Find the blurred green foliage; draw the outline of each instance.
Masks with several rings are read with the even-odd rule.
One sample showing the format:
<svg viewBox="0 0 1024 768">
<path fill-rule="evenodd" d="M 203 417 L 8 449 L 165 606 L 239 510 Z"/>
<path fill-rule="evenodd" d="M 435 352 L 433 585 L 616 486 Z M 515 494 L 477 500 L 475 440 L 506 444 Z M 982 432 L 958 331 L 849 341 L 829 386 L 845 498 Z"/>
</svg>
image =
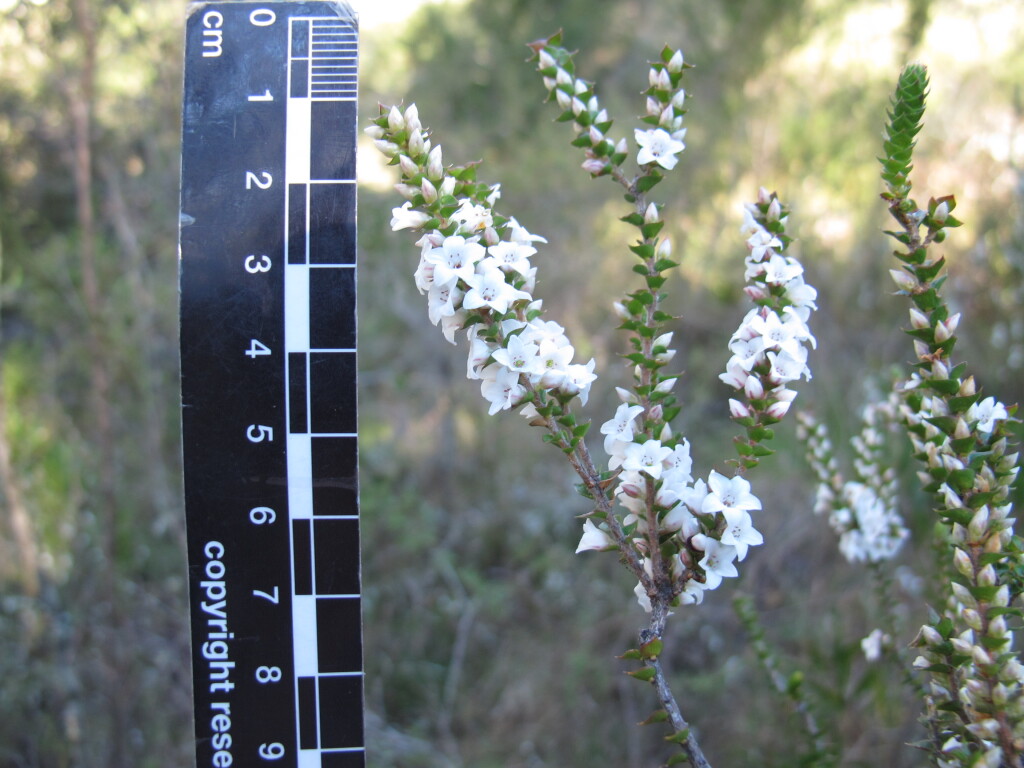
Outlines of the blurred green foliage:
<svg viewBox="0 0 1024 768">
<path fill-rule="evenodd" d="M 769 186 L 795 209 L 789 225 L 819 296 L 813 379 L 800 396 L 841 438 L 856 431 L 858 407 L 910 356 L 901 307 L 890 295 L 875 158 L 890 85 L 905 59 L 927 62 L 934 84 L 914 182 L 920 195 L 956 193 L 964 226 L 947 243 L 954 304 L 965 312 L 962 346 L 990 395 L 1019 402 L 1024 364 L 1024 124 L 1019 83 L 1024 81 L 1024 14 L 1016 3 L 991 0 L 664 0 L 467 0 L 426 6 L 408 22 L 364 31 L 361 110 L 368 116 L 380 102 L 416 101 L 450 162 L 484 159 L 481 179 L 503 182 L 502 209 L 551 241 L 540 254 L 540 296 L 601 373 L 590 411 L 603 422 L 624 374 L 609 308 L 630 274 L 618 197 L 608 185 L 589 181 L 528 64 L 525 43 L 562 28 L 584 77 L 594 80 L 616 123 L 612 135 L 631 135 L 649 60 L 666 44 L 682 47 L 693 70 L 687 145 L 679 171 L 658 188 L 683 267 L 669 289 L 687 374 L 681 385 L 685 427 L 701 473 L 730 454 L 726 396 L 716 377 L 728 357 L 724 342 L 741 316 L 739 204 Z M 192 739 L 177 381 L 176 224 L 183 1 L 20 0 L 6 3 L 0 23 L 0 439 L 10 460 L 0 494 L 0 766 L 188 766 Z M 608 556 L 573 556 L 583 507 L 567 469 L 516 417 L 489 419 L 457 351 L 427 325 L 411 278 L 416 250 L 387 230 L 397 200 L 370 153 L 362 153 L 360 218 L 361 443 L 369 764 L 375 768 L 654 765 L 663 755 L 658 729 L 638 729 L 654 700 L 613 658 L 631 645 L 641 618 L 623 571 Z M 786 673 L 799 668 L 848 766 L 915 766 L 916 708 L 893 669 L 865 663 L 859 641 L 877 625 L 880 603 L 868 574 L 841 561 L 826 522 L 810 514 L 813 495 L 791 429 L 781 429 L 778 455 L 752 479 L 764 503 L 765 546 L 750 556 L 739 588 L 750 593 Z M 800 766 L 799 724 L 764 678 L 723 593 L 676 617 L 666 656 L 682 703 L 714 765 Z M 899 559 L 889 601 L 902 620 L 904 646 L 925 614 L 932 530 L 906 466 L 905 505 L 915 539 Z M 88 174 L 74 174 L 83 151 Z"/>
</svg>

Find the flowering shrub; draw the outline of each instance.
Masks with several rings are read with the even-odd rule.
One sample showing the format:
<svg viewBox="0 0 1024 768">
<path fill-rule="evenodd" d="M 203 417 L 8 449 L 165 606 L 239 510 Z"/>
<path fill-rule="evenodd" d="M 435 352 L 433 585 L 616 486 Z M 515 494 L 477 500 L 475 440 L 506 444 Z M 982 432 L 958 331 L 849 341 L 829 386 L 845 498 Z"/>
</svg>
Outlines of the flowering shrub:
<svg viewBox="0 0 1024 768">
<path fill-rule="evenodd" d="M 549 99 L 572 128 L 584 171 L 619 185 L 629 206 L 622 219 L 638 231 L 631 246 L 638 286 L 612 304 L 628 341 L 631 386 L 617 389 L 620 405 L 599 427 L 606 459 L 595 459 L 586 440 L 591 422 L 581 415 L 597 377 L 594 360 L 579 362 L 561 324 L 546 317 L 543 301 L 534 296 L 539 250 L 547 241 L 497 209 L 501 185 L 479 182 L 476 165 L 446 166 L 415 105 L 383 107 L 366 131 L 401 174 L 397 189 L 407 200 L 393 211 L 392 229 L 413 231 L 420 254 L 412 279 L 426 297 L 428 318 L 453 345 L 462 337 L 467 347 L 467 377 L 478 381 L 490 414 L 516 410 L 565 456 L 580 479 L 579 491 L 589 502 L 576 551 L 614 551 L 636 581 L 634 595 L 648 616 L 637 646 L 623 656 L 640 664 L 629 675 L 653 685 L 660 706 L 647 722 L 665 722 L 680 749 L 667 764 L 709 765 L 668 684 L 661 662 L 666 624 L 673 610 L 688 611 L 724 582 L 764 539 L 754 524 L 762 505 L 746 475 L 773 452 L 766 446 L 797 396 L 792 384 L 812 376 L 807 362 L 816 342 L 808 326 L 818 294 L 803 278 L 803 267 L 789 252 L 788 209 L 775 194 L 761 189 L 755 202 L 745 206 L 740 232 L 746 238 L 745 293 L 753 305 L 727 343 L 731 356 L 719 379 L 734 392 L 727 409 L 741 431 L 734 440 L 736 456 L 704 475 L 694 474 L 694 445 L 672 425 L 681 410 L 674 393 L 680 374 L 673 369 L 674 318 L 662 309 L 667 273 L 676 266 L 671 241 L 663 236 L 665 207 L 651 196 L 658 183 L 678 166 L 686 146 L 684 75 L 690 67 L 680 51 L 666 48 L 649 69 L 641 127 L 633 128 L 633 142 L 611 136 L 613 122 L 592 83 L 577 76 L 573 57 L 557 36 L 530 44 Z M 856 442 L 855 481 L 841 478 L 824 428 L 804 420 L 811 462 L 820 484 L 818 510 L 827 512 L 848 560 L 878 563 L 895 555 L 908 535 L 895 508 L 895 476 L 883 468 L 880 451 L 889 425 L 898 422 L 911 431 L 916 454 L 926 462 L 926 486 L 942 500 L 940 514 L 950 522 L 957 579 L 949 608 L 921 633 L 919 667 L 934 675 L 927 701 L 932 751 L 941 765 L 1019 764 L 1020 666 L 1009 650 L 1010 591 L 1001 572 L 1011 556 L 1006 490 L 1016 474 L 1016 455 L 1008 453 L 1003 427 L 1012 410 L 976 394 L 973 381 L 948 361 L 958 317 L 950 318 L 937 292 L 942 262 L 927 259 L 927 248 L 954 225 L 952 197 L 931 202 L 923 212 L 908 197 L 910 151 L 923 108 L 923 79 L 906 86 L 904 78 L 894 108 L 883 160 L 891 210 L 904 229 L 893 235 L 908 248 L 896 284 L 916 302 L 911 318 L 920 361 L 915 375 L 891 399 L 867 410 L 865 430 Z M 795 686 L 778 685 L 804 715 L 819 753 L 822 733 Z M 891 638 L 880 630 L 865 640 L 865 651 L 876 656 Z M 748 605 L 739 608 L 749 629 L 757 624 Z M 770 668 L 770 653 L 757 651 Z"/>
</svg>

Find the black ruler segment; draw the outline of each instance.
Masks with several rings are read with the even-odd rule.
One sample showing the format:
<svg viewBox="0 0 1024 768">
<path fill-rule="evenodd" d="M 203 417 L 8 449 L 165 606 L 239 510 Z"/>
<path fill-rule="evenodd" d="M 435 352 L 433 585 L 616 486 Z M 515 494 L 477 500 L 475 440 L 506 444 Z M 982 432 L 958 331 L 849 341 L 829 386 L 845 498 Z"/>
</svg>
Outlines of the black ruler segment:
<svg viewBox="0 0 1024 768">
<path fill-rule="evenodd" d="M 194 2 L 187 21 L 181 179 L 180 292 L 184 461 L 198 767 L 364 768 L 356 396 L 355 153 L 358 28 L 354 13 L 342 2 Z"/>
</svg>

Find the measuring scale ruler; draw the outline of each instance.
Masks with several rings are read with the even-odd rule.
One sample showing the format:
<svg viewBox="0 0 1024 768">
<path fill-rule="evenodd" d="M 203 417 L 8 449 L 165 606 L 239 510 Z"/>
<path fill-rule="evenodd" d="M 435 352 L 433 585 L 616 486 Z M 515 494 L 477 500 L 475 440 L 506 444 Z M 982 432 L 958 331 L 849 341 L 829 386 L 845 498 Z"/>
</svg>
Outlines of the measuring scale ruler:
<svg viewBox="0 0 1024 768">
<path fill-rule="evenodd" d="M 355 177 L 357 26 L 354 13 L 342 2 L 197 2 L 190 8 L 186 36 L 181 181 L 180 292 L 184 467 L 189 567 L 197 766 L 227 767 L 364 768 L 363 691 L 357 476 L 356 366 Z"/>
</svg>

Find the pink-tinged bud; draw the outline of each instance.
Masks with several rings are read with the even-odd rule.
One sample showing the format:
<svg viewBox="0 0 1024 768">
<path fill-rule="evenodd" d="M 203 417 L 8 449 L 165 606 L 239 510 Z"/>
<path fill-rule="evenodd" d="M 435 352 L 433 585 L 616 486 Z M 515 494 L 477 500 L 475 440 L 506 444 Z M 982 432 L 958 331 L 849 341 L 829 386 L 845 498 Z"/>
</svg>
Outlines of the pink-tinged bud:
<svg viewBox="0 0 1024 768">
<path fill-rule="evenodd" d="M 947 324 L 943 322 L 940 322 L 936 324 L 934 336 L 935 343 L 940 344 L 948 340 L 952 336 L 952 332 Z"/>
<path fill-rule="evenodd" d="M 975 663 L 979 666 L 986 666 L 992 664 L 992 657 L 987 651 L 980 646 L 975 645 L 972 650 L 972 656 Z M 970 626 L 969 622 L 966 623 Z M 980 618 L 978 623 L 980 624 Z"/>
<path fill-rule="evenodd" d="M 419 166 L 406 155 L 399 155 L 399 166 L 402 173 L 408 177 L 413 177 L 419 173 Z"/>
<path fill-rule="evenodd" d="M 745 404 L 735 399 L 729 399 L 729 404 L 730 414 L 732 418 L 737 419 L 748 418 L 752 416 L 753 412 L 751 408 Z"/>
<path fill-rule="evenodd" d="M 587 158 L 581 165 L 582 168 L 593 175 L 597 175 L 603 173 L 607 166 L 607 161 L 602 158 Z"/>
<path fill-rule="evenodd" d="M 621 138 L 616 144 L 615 149 L 616 154 L 628 154 L 628 145 L 625 138 Z"/>
<path fill-rule="evenodd" d="M 759 301 L 768 297 L 768 292 L 762 284 L 757 283 L 745 286 L 744 289 L 744 293 L 753 301 Z"/>
<path fill-rule="evenodd" d="M 915 308 L 910 308 L 910 320 L 912 328 L 918 330 L 925 329 L 931 326 L 928 317 L 919 310 Z"/>
<path fill-rule="evenodd" d="M 931 218 L 937 223 L 941 225 L 947 220 L 950 210 L 948 203 L 949 202 L 943 201 L 936 208 Z"/>
<path fill-rule="evenodd" d="M 766 204 L 770 203 L 771 199 L 771 193 L 764 187 L 759 187 L 757 201 L 760 204 Z"/>
<path fill-rule="evenodd" d="M 768 408 L 766 412 L 770 417 L 777 419 L 782 419 L 791 407 L 791 402 L 780 401 L 771 404 Z"/>
<path fill-rule="evenodd" d="M 749 399 L 753 400 L 763 398 L 765 393 L 764 388 L 759 376 L 755 375 L 749 375 L 743 385 L 743 389 Z"/>
<path fill-rule="evenodd" d="M 596 114 L 594 118 L 595 123 L 600 124 L 610 122 L 610 119 L 606 109 L 601 108 L 598 112 L 598 106 L 596 98 L 595 96 L 588 105 L 588 106 L 592 112 L 596 111 Z"/>
<path fill-rule="evenodd" d="M 501 240 L 500 236 L 493 226 L 487 226 L 483 233 L 483 239 L 487 246 L 497 245 Z"/>
<path fill-rule="evenodd" d="M 411 156 L 419 156 L 426 153 L 427 149 L 425 146 L 423 134 L 419 128 L 411 131 L 408 144 L 408 149 Z"/>
<path fill-rule="evenodd" d="M 931 354 L 930 345 L 919 339 L 915 339 L 913 342 L 915 353 L 919 359 L 927 358 Z"/>
<path fill-rule="evenodd" d="M 920 636 L 925 642 L 927 644 L 932 646 L 941 644 L 943 641 L 942 637 L 938 631 L 933 627 L 929 625 L 924 625 L 921 629 Z"/>
<path fill-rule="evenodd" d="M 629 404 L 636 404 L 638 400 L 636 393 L 630 390 L 620 387 L 615 387 L 615 391 L 621 402 Z"/>
<path fill-rule="evenodd" d="M 563 90 L 559 88 L 555 90 L 556 100 L 560 108 L 564 110 L 570 110 L 572 105 L 572 98 Z"/>
<path fill-rule="evenodd" d="M 646 100 L 646 111 L 648 116 L 660 115 L 662 109 L 662 104 L 656 99 L 649 96 Z"/>
<path fill-rule="evenodd" d="M 988 506 L 982 506 L 974 515 L 968 526 L 968 535 L 972 541 L 977 541 L 981 539 L 986 531 L 989 519 L 989 510 Z"/>
<path fill-rule="evenodd" d="M 604 140 L 604 136 L 599 129 L 592 125 L 588 129 L 589 135 L 591 141 L 595 146 L 599 144 Z"/>
<path fill-rule="evenodd" d="M 382 139 L 385 135 L 385 130 L 381 127 L 375 124 L 372 124 L 364 129 L 364 133 L 372 139 L 377 140 Z"/>
<path fill-rule="evenodd" d="M 949 330 L 950 334 L 955 333 L 959 325 L 961 318 L 961 313 L 957 313 L 944 322 Z"/>
<path fill-rule="evenodd" d="M 422 126 L 419 118 L 417 105 L 411 104 L 406 110 L 404 114 L 407 129 L 410 131 L 416 131 L 421 130 Z"/>
<path fill-rule="evenodd" d="M 574 115 L 578 117 L 582 113 L 586 111 L 586 106 L 584 102 L 577 97 L 573 97 L 571 101 L 571 108 Z"/>
<path fill-rule="evenodd" d="M 949 377 L 949 369 L 941 360 L 935 360 L 932 362 L 931 375 L 932 380 L 947 380 Z"/>
<path fill-rule="evenodd" d="M 974 569 L 970 558 L 964 550 L 959 548 L 955 548 L 954 553 L 954 564 L 957 570 L 961 575 L 972 578 L 974 574 Z"/>
<path fill-rule="evenodd" d="M 421 190 L 425 200 L 429 204 L 435 202 L 438 197 L 436 188 L 428 179 L 424 178 L 421 183 Z"/>
<path fill-rule="evenodd" d="M 659 222 L 660 220 L 657 204 L 651 202 L 648 206 L 644 214 L 644 220 L 645 224 L 650 224 Z"/>
<path fill-rule="evenodd" d="M 663 394 L 671 392 L 678 380 L 678 378 L 670 378 L 659 383 L 654 389 L 654 391 Z"/>
<path fill-rule="evenodd" d="M 546 50 L 542 49 L 539 53 L 539 68 L 544 69 L 553 68 L 557 66 L 557 60 Z"/>
<path fill-rule="evenodd" d="M 453 195 L 457 181 L 454 176 L 446 176 L 443 180 L 439 189 L 439 196 L 444 197 Z"/>
<path fill-rule="evenodd" d="M 777 222 L 781 215 L 781 204 L 777 198 L 773 198 L 766 213 L 766 219 L 770 222 Z"/>
<path fill-rule="evenodd" d="M 641 498 L 644 494 L 643 489 L 638 485 L 627 483 L 625 483 L 620 486 L 621 491 L 630 498 Z"/>
<path fill-rule="evenodd" d="M 981 586 L 993 586 L 996 584 L 997 578 L 994 567 L 990 564 L 988 564 L 979 571 L 977 576 L 978 582 Z"/>
<path fill-rule="evenodd" d="M 662 259 L 669 258 L 671 257 L 673 250 L 672 242 L 670 238 L 666 238 L 660 242 L 656 250 L 657 256 Z"/>
<path fill-rule="evenodd" d="M 684 63 L 684 59 L 682 51 L 677 49 L 669 60 L 667 64 L 668 71 L 671 73 L 676 74 L 682 71 Z"/>
<path fill-rule="evenodd" d="M 651 419 L 655 421 L 660 421 L 663 416 L 663 407 L 660 403 L 651 407 L 648 414 Z"/>
<path fill-rule="evenodd" d="M 428 178 L 435 180 L 441 179 L 443 172 L 442 153 L 441 146 L 439 145 L 431 150 L 428 156 L 426 171 Z"/>
<path fill-rule="evenodd" d="M 918 287 L 918 282 L 914 276 L 901 269 L 891 269 L 889 273 L 899 289 L 906 292 L 911 293 L 915 292 Z"/>
<path fill-rule="evenodd" d="M 377 149 L 385 155 L 389 157 L 393 157 L 398 154 L 400 148 L 397 144 L 384 140 L 375 140 L 374 144 Z"/>
<path fill-rule="evenodd" d="M 661 111 L 659 118 L 659 124 L 671 131 L 675 129 L 674 122 L 676 118 L 674 109 L 670 104 Z"/>
<path fill-rule="evenodd" d="M 406 126 L 405 120 L 401 112 L 397 106 L 392 106 L 388 115 L 388 121 L 389 129 L 393 132 L 397 132 L 403 130 Z"/>
<path fill-rule="evenodd" d="M 395 190 L 407 200 L 411 201 L 416 195 L 420 194 L 420 190 L 418 187 L 402 183 L 394 185 Z"/>
<path fill-rule="evenodd" d="M 658 69 L 652 67 L 649 71 L 649 86 L 652 88 L 658 88 L 659 78 L 660 74 Z M 652 114 L 658 114 L 656 112 Z"/>
</svg>

